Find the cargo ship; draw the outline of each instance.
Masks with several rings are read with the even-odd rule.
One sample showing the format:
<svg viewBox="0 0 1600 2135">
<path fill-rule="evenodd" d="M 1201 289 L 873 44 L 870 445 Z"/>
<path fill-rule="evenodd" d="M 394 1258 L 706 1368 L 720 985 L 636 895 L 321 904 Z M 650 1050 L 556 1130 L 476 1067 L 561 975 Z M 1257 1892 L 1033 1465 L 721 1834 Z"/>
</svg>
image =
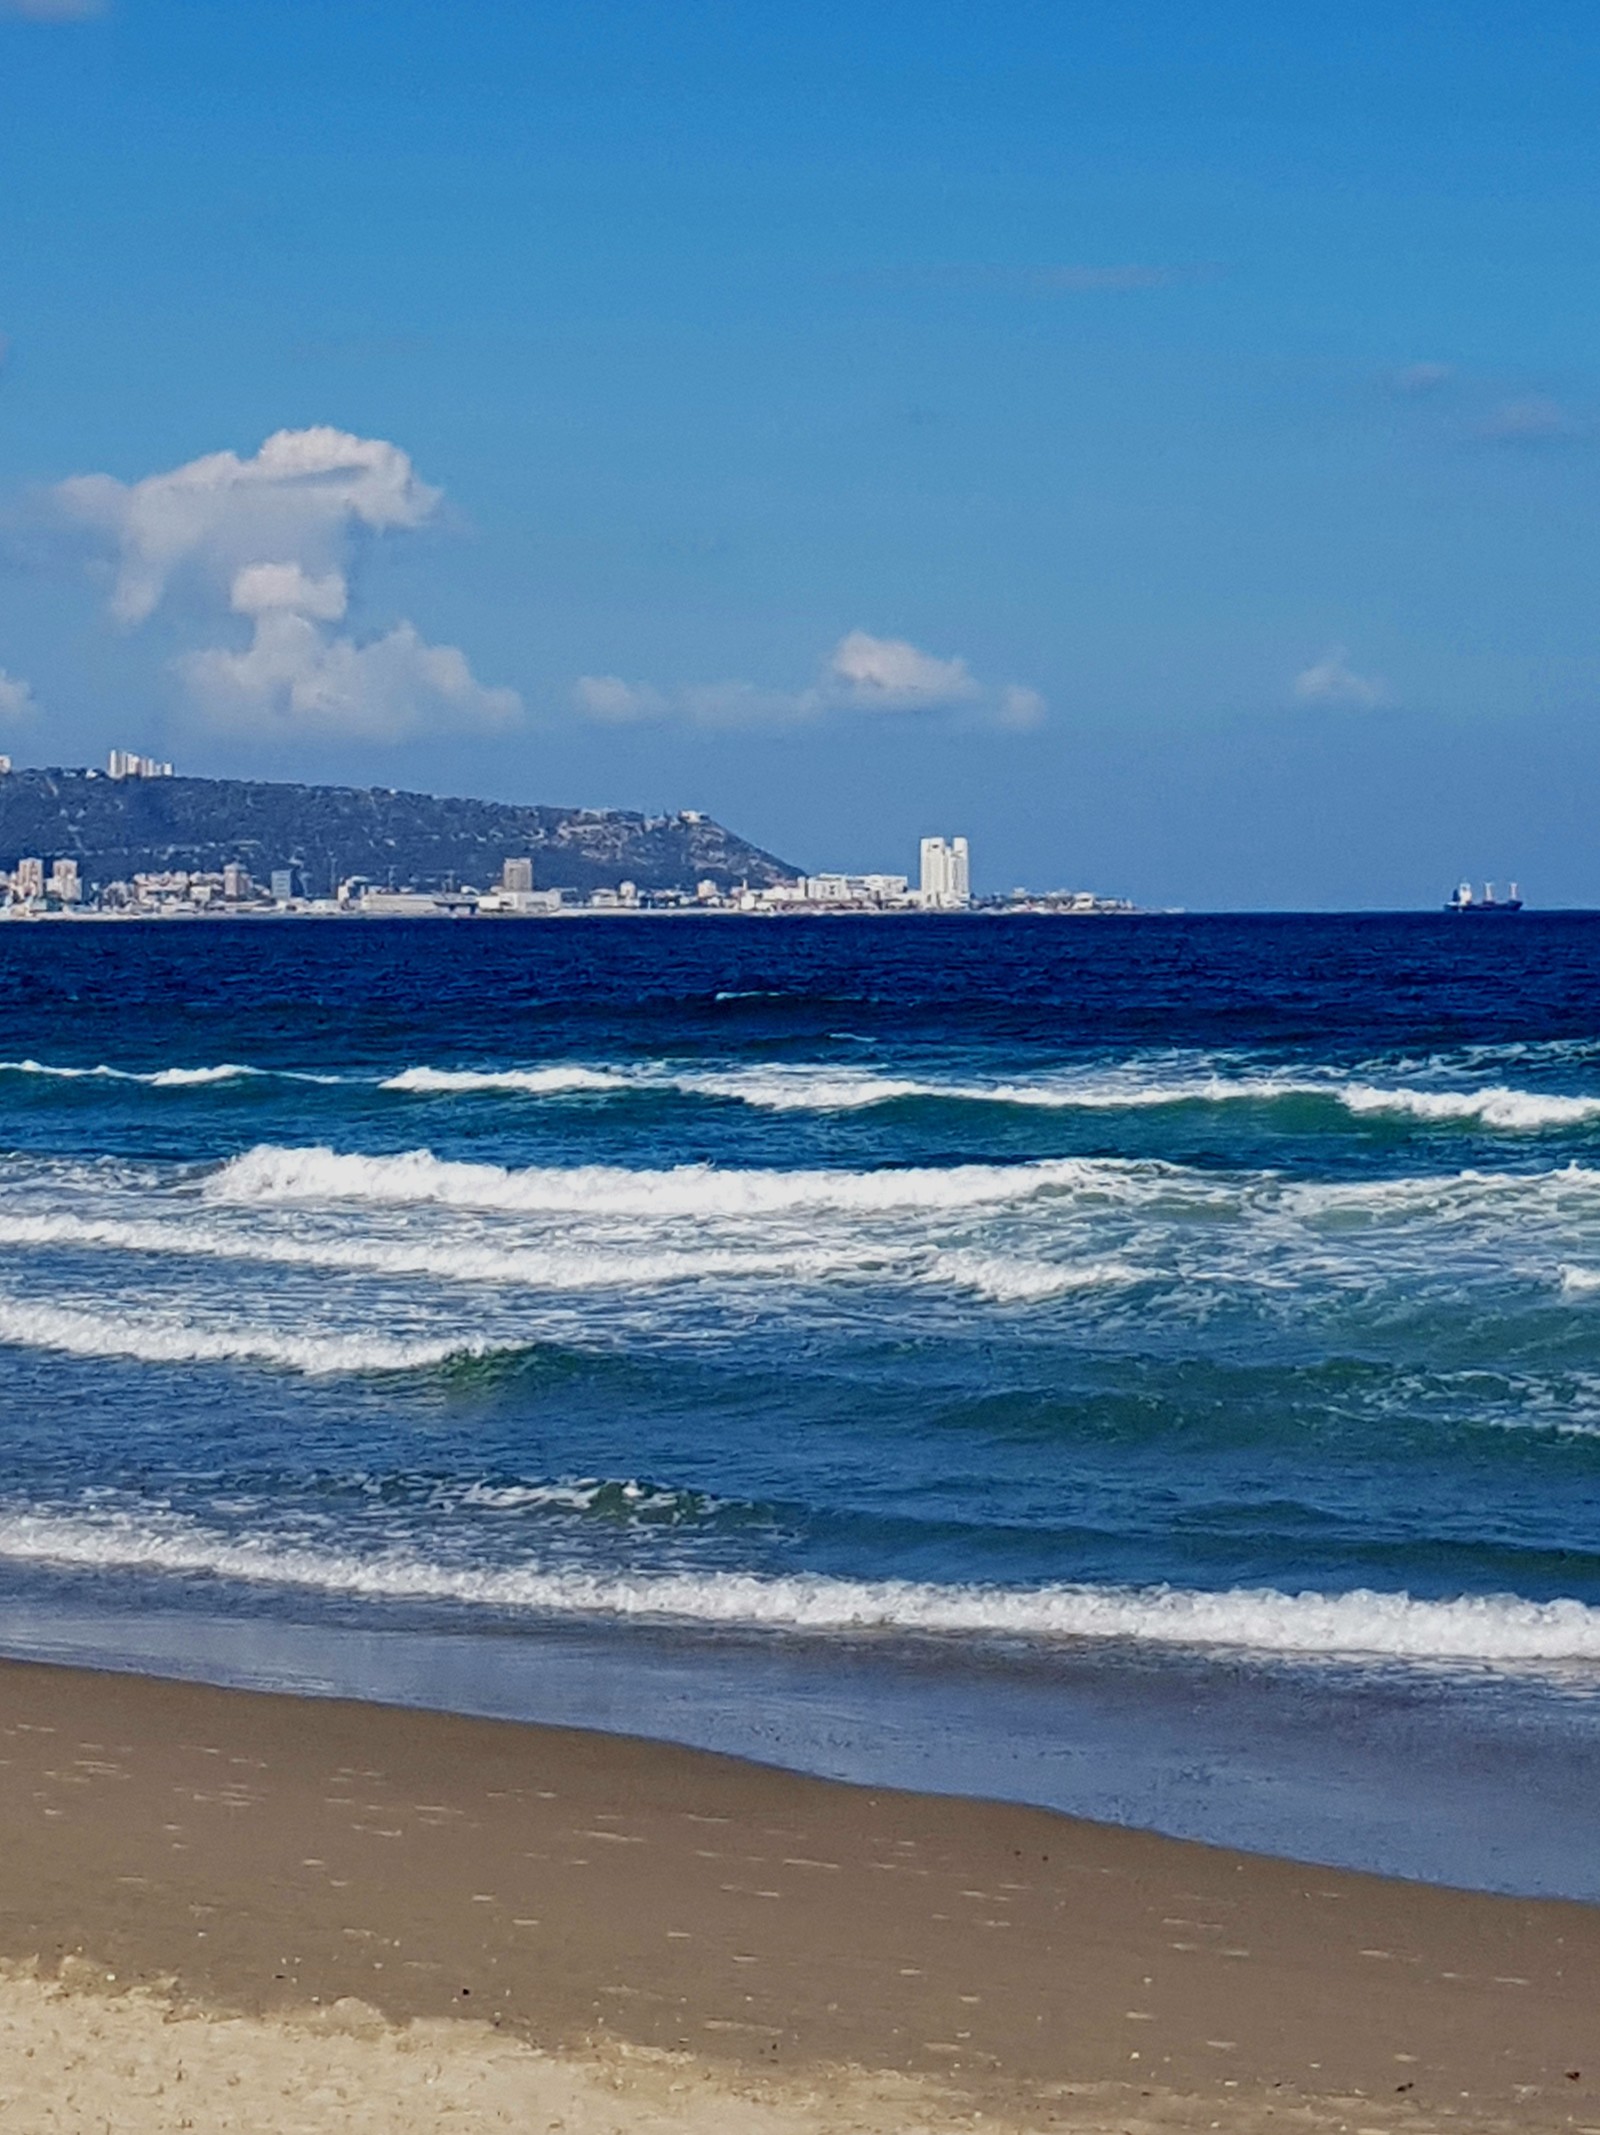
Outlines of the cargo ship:
<svg viewBox="0 0 1600 2135">
<path fill-rule="evenodd" d="M 1509 894 L 1506 898 L 1497 898 L 1494 884 L 1486 883 L 1481 897 L 1475 896 L 1471 883 L 1462 881 L 1444 906 L 1445 910 L 1462 914 L 1485 915 L 1512 914 L 1523 909 L 1516 882 L 1511 883 Z"/>
</svg>

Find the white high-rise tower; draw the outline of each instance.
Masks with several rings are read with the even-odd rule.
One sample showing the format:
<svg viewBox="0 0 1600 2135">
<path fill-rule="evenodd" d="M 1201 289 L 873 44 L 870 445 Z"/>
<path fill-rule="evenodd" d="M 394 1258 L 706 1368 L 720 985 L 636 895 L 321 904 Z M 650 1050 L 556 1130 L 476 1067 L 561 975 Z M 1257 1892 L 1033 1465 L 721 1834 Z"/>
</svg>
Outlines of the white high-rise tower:
<svg viewBox="0 0 1600 2135">
<path fill-rule="evenodd" d="M 920 901 L 926 909 L 963 909 L 970 903 L 970 856 L 968 840 L 962 835 L 947 841 L 943 836 L 923 837 L 920 848 Z"/>
</svg>

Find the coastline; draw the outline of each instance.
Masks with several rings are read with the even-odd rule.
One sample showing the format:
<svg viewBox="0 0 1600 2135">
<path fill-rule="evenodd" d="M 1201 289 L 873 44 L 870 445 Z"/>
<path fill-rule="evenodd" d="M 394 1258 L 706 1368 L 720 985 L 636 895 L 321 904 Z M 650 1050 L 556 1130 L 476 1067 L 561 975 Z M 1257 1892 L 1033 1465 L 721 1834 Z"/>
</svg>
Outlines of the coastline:
<svg viewBox="0 0 1600 2135">
<path fill-rule="evenodd" d="M 1182 917 L 1105 899 L 1092 905 L 1004 904 L 976 902 L 956 909 L 806 905 L 764 906 L 748 909 L 737 906 L 573 905 L 531 912 L 440 909 L 408 912 L 297 908 L 206 910 L 75 910 L 23 911 L 0 906 L 0 925 L 198 922 L 208 923 L 355 920 L 369 924 L 480 920 L 492 923 L 533 923 L 554 920 L 698 919 L 835 921 L 868 919 L 919 920 L 1048 918 L 1052 919 Z"/>
<path fill-rule="evenodd" d="M 698 2126 L 765 2126 L 900 2128 L 998 2112 L 1013 2127 L 1248 2124 L 1255 2114 L 1303 2126 L 1585 2127 L 1600 2117 L 1600 2069 L 1585 2067 L 1600 1976 L 1600 1907 L 1489 1896 L 1293 1864 L 1005 1804 L 848 1786 L 641 1739 L 7 1661 L 0 1664 L 0 1846 L 0 2101 L 15 2079 L 13 2044 L 51 2025 L 144 2026 L 243 2020 L 294 2062 L 306 2041 L 421 2081 L 413 2048 L 439 2026 L 480 2079 L 514 2053 L 527 2082 L 593 2083 L 610 2099 L 611 2126 L 670 2125 L 671 2082 L 689 2083 Z M 618 2107 L 623 2064 L 655 2102 Z"/>
</svg>

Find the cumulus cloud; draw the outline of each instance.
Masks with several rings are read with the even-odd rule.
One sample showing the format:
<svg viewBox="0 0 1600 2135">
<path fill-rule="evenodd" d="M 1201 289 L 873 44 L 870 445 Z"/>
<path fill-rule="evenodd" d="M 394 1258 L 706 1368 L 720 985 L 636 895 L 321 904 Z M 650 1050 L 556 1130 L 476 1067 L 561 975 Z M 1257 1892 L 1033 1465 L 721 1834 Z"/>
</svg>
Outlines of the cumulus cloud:
<svg viewBox="0 0 1600 2135">
<path fill-rule="evenodd" d="M 493 726 L 514 720 L 521 708 L 515 691 L 481 686 L 458 648 L 426 644 L 408 622 L 365 644 L 319 629 L 315 614 L 281 606 L 258 609 L 252 643 L 242 651 L 211 648 L 185 654 L 177 664 L 195 702 L 218 723 L 305 733 L 334 731 L 380 740 L 399 738 L 431 726 Z"/>
<path fill-rule="evenodd" d="M 521 710 L 514 691 L 480 685 L 459 649 L 427 645 L 408 621 L 369 639 L 336 630 L 351 606 L 351 574 L 365 545 L 383 536 L 420 528 L 436 514 L 442 493 L 423 482 L 400 446 L 323 426 L 276 433 L 250 458 L 225 450 L 127 485 L 104 473 L 72 477 L 53 492 L 60 513 L 111 555 L 113 570 L 109 609 L 128 628 L 146 623 L 170 599 L 225 636 L 229 618 L 247 619 L 251 641 L 202 645 L 182 654 L 176 664 L 195 704 L 206 716 L 234 724 L 398 738 L 430 728 L 501 723 Z"/>
<path fill-rule="evenodd" d="M 1392 694 L 1388 684 L 1381 676 L 1357 674 L 1348 664 L 1347 648 L 1333 645 L 1319 659 L 1295 678 L 1292 691 L 1298 702 L 1336 708 L 1372 709 L 1392 702 Z"/>
<path fill-rule="evenodd" d="M 0 668 L 0 720 L 16 720 L 28 718 L 38 709 L 30 684 L 24 679 L 10 675 L 6 670 Z"/>
<path fill-rule="evenodd" d="M 348 605 L 348 588 L 342 572 L 334 570 L 314 579 L 299 563 L 250 564 L 235 575 L 230 592 L 230 605 L 236 613 L 255 616 L 283 610 L 328 621 L 342 620 Z"/>
<path fill-rule="evenodd" d="M 420 526 L 434 513 L 441 494 L 418 480 L 407 453 L 386 441 L 361 439 L 326 426 L 275 433 L 249 460 L 224 450 L 129 485 L 103 473 L 72 477 L 55 492 L 67 516 L 110 541 L 118 564 L 111 605 L 117 619 L 133 625 L 149 619 L 175 581 L 192 576 L 231 587 L 240 571 L 257 562 L 290 562 L 314 574 L 340 567 L 357 528 L 376 533 Z"/>
<path fill-rule="evenodd" d="M 903 639 L 878 638 L 858 629 L 847 634 L 835 648 L 828 664 L 828 678 L 835 688 L 865 708 L 904 709 L 969 701 L 980 693 L 964 659 L 935 657 Z"/>
<path fill-rule="evenodd" d="M 842 637 L 824 662 L 816 683 L 798 691 L 775 690 L 740 679 L 668 691 L 612 675 L 580 676 L 573 695 L 576 708 L 597 722 L 618 724 L 675 719 L 706 727 L 789 726 L 857 714 L 919 714 L 961 710 L 983 722 L 1016 730 L 1039 725 L 1045 716 L 1045 701 L 1037 691 L 1016 684 L 995 690 L 978 681 L 963 658 L 934 655 L 904 639 L 877 637 L 859 628 Z"/>
</svg>

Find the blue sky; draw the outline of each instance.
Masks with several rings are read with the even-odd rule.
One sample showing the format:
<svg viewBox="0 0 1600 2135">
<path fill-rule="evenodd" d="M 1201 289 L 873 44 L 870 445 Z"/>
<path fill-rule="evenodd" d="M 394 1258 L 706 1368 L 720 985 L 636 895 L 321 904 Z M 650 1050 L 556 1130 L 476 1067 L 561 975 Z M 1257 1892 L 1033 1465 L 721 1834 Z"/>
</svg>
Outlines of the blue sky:
<svg viewBox="0 0 1600 2135">
<path fill-rule="evenodd" d="M 155 750 L 196 771 L 375 782 L 593 805 L 702 807 L 802 865 L 906 867 L 922 830 L 966 830 L 981 887 L 1084 885 L 1189 907 L 1435 903 L 1461 873 L 1518 878 L 1537 903 L 1600 903 L 1600 648 L 1594 10 L 1565 6 L 1015 4 L 551 4 L 521 0 L 0 0 L 0 745 L 22 762 L 93 760 L 112 742 Z"/>
</svg>

